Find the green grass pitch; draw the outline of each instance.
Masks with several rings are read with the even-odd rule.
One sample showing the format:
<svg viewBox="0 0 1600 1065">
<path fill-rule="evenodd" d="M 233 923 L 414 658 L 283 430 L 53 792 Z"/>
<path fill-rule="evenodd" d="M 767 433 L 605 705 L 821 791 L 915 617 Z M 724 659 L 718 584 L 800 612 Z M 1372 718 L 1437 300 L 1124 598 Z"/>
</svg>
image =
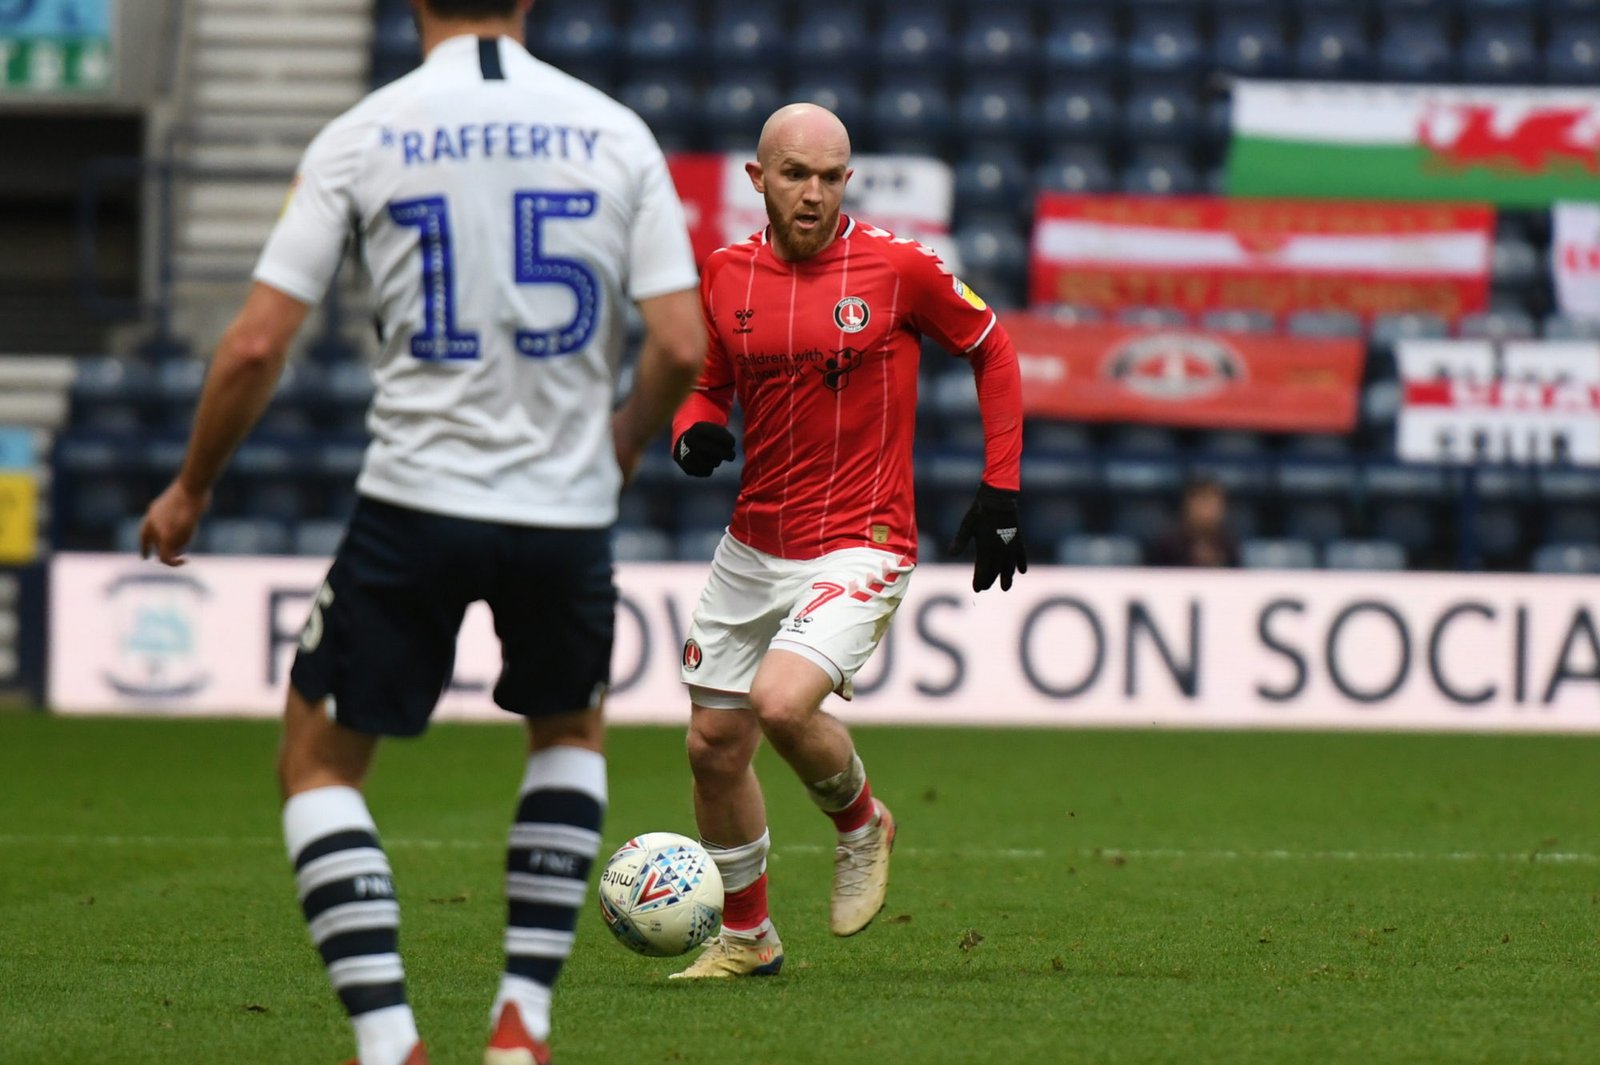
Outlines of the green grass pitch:
<svg viewBox="0 0 1600 1065">
<path fill-rule="evenodd" d="M 837 941 L 826 934 L 829 829 L 776 759 L 762 753 L 774 838 L 772 901 L 789 960 L 777 979 L 685 987 L 664 979 L 675 963 L 633 957 L 611 941 L 592 905 L 557 995 L 555 1048 L 560 1065 L 611 1063 L 1201 1063 L 1600 1062 L 1600 851 L 1595 738 L 861 729 L 857 738 L 880 795 L 895 807 L 902 827 L 887 910 L 860 937 Z M 4 1065 L 280 1063 L 337 1065 L 353 1046 L 295 908 L 271 776 L 276 727 L 270 723 L 65 720 L 14 713 L 0 717 L 0 1055 Z M 520 735 L 511 727 L 456 727 L 383 749 L 369 792 L 397 874 L 412 998 L 436 1065 L 477 1063 L 499 962 L 501 845 L 521 768 Z M 630 728 L 614 732 L 608 849 L 639 830 L 692 830 L 680 732 Z"/>
</svg>

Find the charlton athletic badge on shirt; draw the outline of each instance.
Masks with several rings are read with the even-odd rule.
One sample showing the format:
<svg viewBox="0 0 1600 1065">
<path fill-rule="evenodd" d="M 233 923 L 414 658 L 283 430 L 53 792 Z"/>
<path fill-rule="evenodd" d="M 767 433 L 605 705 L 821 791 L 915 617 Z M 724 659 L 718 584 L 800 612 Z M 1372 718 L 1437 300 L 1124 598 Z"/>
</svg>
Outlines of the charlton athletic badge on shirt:
<svg viewBox="0 0 1600 1065">
<path fill-rule="evenodd" d="M 859 297 L 850 296 L 842 299 L 835 306 L 833 316 L 837 327 L 845 333 L 858 333 L 865 329 L 870 319 L 870 309 L 867 303 Z"/>
</svg>

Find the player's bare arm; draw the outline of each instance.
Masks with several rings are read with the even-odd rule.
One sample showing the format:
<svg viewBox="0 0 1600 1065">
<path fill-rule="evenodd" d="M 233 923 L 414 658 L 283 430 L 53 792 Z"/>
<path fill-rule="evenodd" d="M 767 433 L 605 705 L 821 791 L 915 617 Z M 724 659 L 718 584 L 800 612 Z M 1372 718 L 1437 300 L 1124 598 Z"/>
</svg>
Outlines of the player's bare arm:
<svg viewBox="0 0 1600 1065">
<path fill-rule="evenodd" d="M 631 394 L 613 418 L 613 431 L 618 462 L 626 480 L 631 477 L 645 446 L 664 428 L 699 376 L 706 357 L 706 332 L 696 291 L 689 289 L 639 301 L 639 307 L 646 330 Z"/>
<path fill-rule="evenodd" d="M 258 281 L 253 286 L 240 312 L 220 340 L 202 390 L 184 462 L 173 482 L 150 504 L 140 528 L 141 555 L 148 557 L 153 551 L 163 564 L 182 565 L 183 555 L 210 500 L 212 488 L 234 452 L 264 412 L 274 392 L 287 358 L 289 345 L 307 316 L 307 305 Z"/>
</svg>

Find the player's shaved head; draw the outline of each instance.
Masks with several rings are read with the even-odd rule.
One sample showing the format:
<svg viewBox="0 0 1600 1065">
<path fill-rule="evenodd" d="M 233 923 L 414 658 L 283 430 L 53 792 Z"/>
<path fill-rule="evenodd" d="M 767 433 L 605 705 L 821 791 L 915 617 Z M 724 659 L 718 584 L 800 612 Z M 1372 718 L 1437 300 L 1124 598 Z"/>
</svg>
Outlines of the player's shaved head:
<svg viewBox="0 0 1600 1065">
<path fill-rule="evenodd" d="M 839 212 L 845 186 L 849 178 L 850 141 L 845 125 L 831 111 L 812 103 L 791 103 L 774 112 L 765 123 L 757 147 L 757 161 L 745 166 L 756 190 L 764 196 L 776 251 L 781 258 L 793 260 L 815 256 L 832 242 L 839 226 Z"/>
<path fill-rule="evenodd" d="M 841 161 L 847 163 L 851 152 L 848 132 L 842 121 L 832 111 L 812 103 L 800 102 L 785 105 L 769 116 L 761 132 L 757 148 L 757 158 L 763 167 L 771 166 L 780 154 L 787 151 L 797 151 L 843 157 Z"/>
</svg>

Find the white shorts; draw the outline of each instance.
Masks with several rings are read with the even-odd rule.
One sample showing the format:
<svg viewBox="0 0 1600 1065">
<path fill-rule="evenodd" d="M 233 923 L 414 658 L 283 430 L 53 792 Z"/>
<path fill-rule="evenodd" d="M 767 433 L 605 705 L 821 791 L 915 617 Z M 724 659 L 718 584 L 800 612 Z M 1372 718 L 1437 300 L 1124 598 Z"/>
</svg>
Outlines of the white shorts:
<svg viewBox="0 0 1600 1065">
<path fill-rule="evenodd" d="M 758 551 L 725 534 L 714 555 L 710 575 L 695 611 L 681 657 L 681 675 L 696 705 L 724 709 L 749 708 L 748 694 L 759 665 L 769 650 L 784 650 L 801 655 L 819 666 L 833 679 L 835 692 L 849 700 L 852 678 L 873 653 L 904 596 L 915 564 L 894 553 L 867 547 L 846 548 L 806 561 L 784 559 Z"/>
</svg>

